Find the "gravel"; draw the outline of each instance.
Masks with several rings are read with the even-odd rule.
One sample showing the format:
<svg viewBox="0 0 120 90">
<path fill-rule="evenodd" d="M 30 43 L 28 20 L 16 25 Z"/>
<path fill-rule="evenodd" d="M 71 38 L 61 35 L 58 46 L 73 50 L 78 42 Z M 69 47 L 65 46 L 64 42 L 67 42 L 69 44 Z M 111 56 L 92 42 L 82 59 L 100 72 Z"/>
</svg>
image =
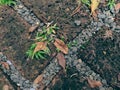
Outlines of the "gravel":
<svg viewBox="0 0 120 90">
<path fill-rule="evenodd" d="M 33 89 L 34 88 L 32 83 L 33 82 L 31 82 L 28 80 L 27 80 L 23 77 L 22 76 L 14 66 L 11 61 L 6 58 L 6 56 L 4 56 L 1 52 L 0 55 L 0 67 L 4 73 L 6 75 L 8 75 L 6 76 L 10 78 L 7 78 L 11 81 L 13 81 L 11 82 L 17 84 L 14 86 L 19 87 L 21 88 L 19 89 L 26 90 L 30 90 L 32 88 Z M 2 64 L 3 62 L 7 63 L 9 65 L 9 69 L 5 68 Z M 35 90 L 36 89 L 34 89 L 34 90 Z"/>
<path fill-rule="evenodd" d="M 40 24 L 41 22 L 34 14 L 33 12 L 32 14 L 32 10 L 31 12 L 27 7 L 26 8 L 20 0 L 16 0 L 16 5 L 14 6 L 13 7 L 14 10 L 23 18 L 30 24 L 33 25 Z"/>
</svg>

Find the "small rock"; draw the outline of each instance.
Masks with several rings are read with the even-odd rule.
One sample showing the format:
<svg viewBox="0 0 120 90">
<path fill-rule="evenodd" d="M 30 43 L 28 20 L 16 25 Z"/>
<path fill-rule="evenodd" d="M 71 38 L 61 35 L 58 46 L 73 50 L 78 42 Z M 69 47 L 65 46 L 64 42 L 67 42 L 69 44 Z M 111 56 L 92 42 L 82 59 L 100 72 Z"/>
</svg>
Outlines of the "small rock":
<svg viewBox="0 0 120 90">
<path fill-rule="evenodd" d="M 30 88 L 30 90 L 35 90 L 35 88 Z"/>
<path fill-rule="evenodd" d="M 20 4 L 18 7 L 21 9 L 22 7 L 23 9 L 23 5 Z"/>
<path fill-rule="evenodd" d="M 76 66 L 78 63 L 78 61 L 76 60 L 73 62 L 73 66 Z"/>
<path fill-rule="evenodd" d="M 107 83 L 107 81 L 106 80 L 102 80 L 102 82 L 105 86 Z"/>
<path fill-rule="evenodd" d="M 98 18 L 105 18 L 107 16 L 104 14 L 100 14 L 102 13 L 98 14 Z"/>
<path fill-rule="evenodd" d="M 114 90 L 112 89 L 114 88 L 110 87 L 106 90 Z"/>
<path fill-rule="evenodd" d="M 78 63 L 76 66 L 77 69 L 81 71 L 81 67 Z"/>
<path fill-rule="evenodd" d="M 93 76 L 91 75 L 89 75 L 89 78 L 93 80 Z"/>
<path fill-rule="evenodd" d="M 120 30 L 120 26 L 116 26 L 116 28 L 114 29 Z"/>
<path fill-rule="evenodd" d="M 103 87 L 99 87 L 99 90 L 105 90 L 105 88 Z"/>
<path fill-rule="evenodd" d="M 79 20 L 75 20 L 74 22 L 78 27 L 81 23 L 81 21 Z"/>
<path fill-rule="evenodd" d="M 95 75 L 96 77 L 96 73 L 93 72 L 91 75 L 94 77 Z"/>
</svg>

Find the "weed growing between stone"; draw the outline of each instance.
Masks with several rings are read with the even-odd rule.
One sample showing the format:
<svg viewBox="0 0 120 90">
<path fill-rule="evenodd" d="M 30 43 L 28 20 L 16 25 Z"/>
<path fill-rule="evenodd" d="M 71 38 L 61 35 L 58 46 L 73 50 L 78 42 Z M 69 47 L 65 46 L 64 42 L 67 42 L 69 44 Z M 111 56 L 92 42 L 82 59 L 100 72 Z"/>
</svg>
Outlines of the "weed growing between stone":
<svg viewBox="0 0 120 90">
<path fill-rule="evenodd" d="M 34 51 L 37 45 L 35 43 L 33 44 L 32 44 L 30 48 L 26 53 L 28 56 L 29 57 L 33 59 L 46 59 L 45 56 L 46 58 L 47 54 L 49 54 L 49 49 L 41 50 L 34 53 Z"/>
<path fill-rule="evenodd" d="M 56 26 L 56 24 L 52 26 L 43 27 L 43 31 L 41 32 L 37 32 L 37 34 L 35 38 L 36 43 L 35 41 L 34 45 L 33 43 L 27 52 L 26 53 L 29 58 L 36 59 L 46 59 L 46 56 L 50 55 L 50 51 L 48 45 L 49 47 L 50 42 L 53 42 L 54 40 L 55 34 L 55 30 L 56 30 L 60 29 Z"/>
<path fill-rule="evenodd" d="M 68 48 L 70 48 L 74 46 L 77 46 L 78 42 L 74 40 L 72 41 L 74 42 L 70 42 L 67 44 Z"/>
<path fill-rule="evenodd" d="M 51 43 L 55 45 L 53 46 L 57 47 L 55 48 L 57 52 L 61 52 L 65 54 L 68 54 L 68 48 L 69 48 L 76 45 L 77 43 L 77 41 L 75 41 L 71 43 L 71 42 L 66 45 L 64 42 L 64 37 L 60 38 L 62 39 L 56 38 L 58 37 L 54 34 L 56 34 L 56 30 L 57 30 L 60 28 L 55 25 L 57 24 L 55 24 L 52 26 L 43 27 L 43 30 L 41 32 L 37 32 L 35 39 L 35 43 L 31 45 L 30 49 L 26 52 L 26 53 L 29 58 L 36 59 L 46 59 L 46 56 L 50 56 L 51 51 L 50 51 L 49 47 Z"/>
</svg>

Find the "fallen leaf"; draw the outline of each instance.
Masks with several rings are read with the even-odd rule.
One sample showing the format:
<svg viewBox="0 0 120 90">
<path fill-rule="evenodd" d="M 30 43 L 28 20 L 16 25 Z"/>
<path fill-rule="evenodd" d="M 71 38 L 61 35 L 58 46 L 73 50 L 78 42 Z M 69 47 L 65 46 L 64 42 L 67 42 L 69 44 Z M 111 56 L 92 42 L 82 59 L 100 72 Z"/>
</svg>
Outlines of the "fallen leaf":
<svg viewBox="0 0 120 90">
<path fill-rule="evenodd" d="M 97 81 L 87 78 L 88 82 L 88 83 L 92 89 L 93 88 L 98 87 L 102 85 L 103 84 L 99 81 Z"/>
<path fill-rule="evenodd" d="M 9 69 L 9 64 L 6 62 L 1 62 L 2 66 L 7 69 Z"/>
<path fill-rule="evenodd" d="M 91 14 L 95 14 L 95 10 L 97 9 L 100 2 L 100 0 L 91 0 Z"/>
<path fill-rule="evenodd" d="M 104 36 L 104 38 L 112 38 L 113 36 L 113 31 L 111 30 L 106 30 Z"/>
<path fill-rule="evenodd" d="M 64 57 L 63 53 L 58 53 L 56 57 L 57 57 L 58 62 L 61 67 L 65 70 L 66 62 L 65 58 Z"/>
<path fill-rule="evenodd" d="M 43 80 L 43 75 L 42 74 L 40 75 L 35 79 L 33 83 L 36 84 L 37 84 Z"/>
<path fill-rule="evenodd" d="M 65 43 L 61 40 L 56 38 L 54 44 L 59 50 L 65 54 L 68 54 L 68 48 L 66 44 L 65 46 Z"/>
<path fill-rule="evenodd" d="M 47 48 L 46 45 L 48 43 L 44 42 L 38 42 L 37 41 L 36 46 L 34 50 L 34 53 L 38 52 L 36 51 L 45 50 Z"/>
<path fill-rule="evenodd" d="M 4 85 L 2 90 L 9 90 L 10 89 L 8 85 Z"/>
<path fill-rule="evenodd" d="M 120 8 L 120 3 L 117 3 L 115 6 L 115 10 L 119 10 Z"/>
<path fill-rule="evenodd" d="M 30 27 L 29 29 L 29 33 L 31 33 L 35 31 L 39 25 L 37 24 L 35 25 Z"/>
</svg>

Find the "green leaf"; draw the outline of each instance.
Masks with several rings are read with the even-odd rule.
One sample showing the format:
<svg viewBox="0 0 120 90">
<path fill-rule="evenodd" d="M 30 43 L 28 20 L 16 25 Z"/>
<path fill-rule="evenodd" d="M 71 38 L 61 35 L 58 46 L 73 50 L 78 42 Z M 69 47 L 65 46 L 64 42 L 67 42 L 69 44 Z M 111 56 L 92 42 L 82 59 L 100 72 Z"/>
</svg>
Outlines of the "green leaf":
<svg viewBox="0 0 120 90">
<path fill-rule="evenodd" d="M 32 44 L 30 48 L 32 50 L 34 50 L 36 46 L 36 44 Z"/>
<path fill-rule="evenodd" d="M 41 52 L 39 52 L 38 55 L 41 59 L 45 59 L 45 58 Z"/>
<path fill-rule="evenodd" d="M 16 5 L 16 2 L 12 0 L 0 0 L 0 5 L 9 5 L 9 6 L 13 4 L 14 5 Z"/>
<path fill-rule="evenodd" d="M 90 1 L 88 0 L 81 0 L 82 3 L 87 5 L 90 6 Z"/>
<path fill-rule="evenodd" d="M 115 1 L 113 0 L 109 0 L 107 5 L 108 5 L 111 10 L 115 5 Z"/>
<path fill-rule="evenodd" d="M 40 59 L 38 54 L 35 54 L 35 58 L 38 59 Z"/>
</svg>

